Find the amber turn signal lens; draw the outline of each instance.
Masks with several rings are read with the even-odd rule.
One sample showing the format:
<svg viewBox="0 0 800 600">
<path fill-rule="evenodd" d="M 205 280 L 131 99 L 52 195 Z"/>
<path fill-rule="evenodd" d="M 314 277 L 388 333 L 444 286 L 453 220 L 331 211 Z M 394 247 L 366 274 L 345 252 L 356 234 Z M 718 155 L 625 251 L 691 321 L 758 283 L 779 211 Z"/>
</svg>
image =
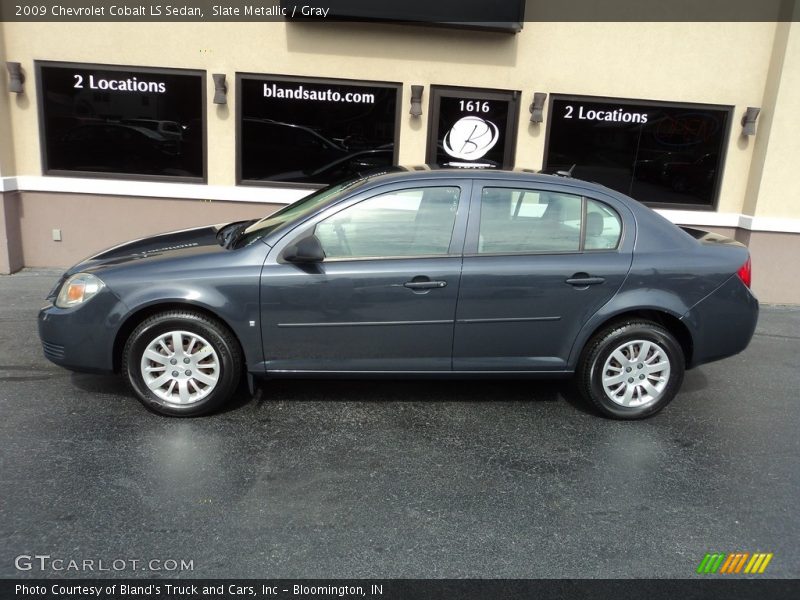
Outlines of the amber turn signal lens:
<svg viewBox="0 0 800 600">
<path fill-rule="evenodd" d="M 77 282 L 69 284 L 66 296 L 69 303 L 80 303 L 83 299 L 85 288 L 85 284 L 82 282 Z"/>
<path fill-rule="evenodd" d="M 80 305 L 89 300 L 103 289 L 105 285 L 97 276 L 87 273 L 79 273 L 71 276 L 63 283 L 55 301 L 55 306 L 62 308 L 70 308 Z"/>
</svg>

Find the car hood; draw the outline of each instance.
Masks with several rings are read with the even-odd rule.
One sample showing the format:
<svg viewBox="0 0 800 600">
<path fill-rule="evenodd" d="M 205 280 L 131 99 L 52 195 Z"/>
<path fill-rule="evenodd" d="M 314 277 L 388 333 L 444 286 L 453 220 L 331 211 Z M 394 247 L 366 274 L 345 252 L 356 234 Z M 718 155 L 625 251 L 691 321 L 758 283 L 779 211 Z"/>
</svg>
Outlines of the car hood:
<svg viewBox="0 0 800 600">
<path fill-rule="evenodd" d="M 91 271 L 101 267 L 116 266 L 132 262 L 178 257 L 227 251 L 219 243 L 216 237 L 217 231 L 226 224 L 221 224 L 181 230 L 160 234 L 123 243 L 100 252 L 81 261 L 67 271 L 66 275 L 81 271 Z"/>
</svg>

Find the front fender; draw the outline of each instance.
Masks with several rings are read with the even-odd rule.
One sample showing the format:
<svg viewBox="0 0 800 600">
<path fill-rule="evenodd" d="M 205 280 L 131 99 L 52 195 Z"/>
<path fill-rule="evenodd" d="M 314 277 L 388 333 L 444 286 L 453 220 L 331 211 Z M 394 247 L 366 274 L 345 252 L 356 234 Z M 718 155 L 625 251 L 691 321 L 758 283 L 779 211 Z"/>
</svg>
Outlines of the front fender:
<svg viewBox="0 0 800 600">
<path fill-rule="evenodd" d="M 210 271 L 208 276 L 199 276 L 196 272 L 189 277 L 160 281 L 140 281 L 129 277 L 122 281 L 112 282 L 128 310 L 114 332 L 114 339 L 128 332 L 143 314 L 150 314 L 160 306 L 172 309 L 178 307 L 195 308 L 213 315 L 225 324 L 239 340 L 248 366 L 263 363 L 263 354 L 260 331 L 259 288 L 260 266 L 232 267 L 223 274 Z"/>
</svg>

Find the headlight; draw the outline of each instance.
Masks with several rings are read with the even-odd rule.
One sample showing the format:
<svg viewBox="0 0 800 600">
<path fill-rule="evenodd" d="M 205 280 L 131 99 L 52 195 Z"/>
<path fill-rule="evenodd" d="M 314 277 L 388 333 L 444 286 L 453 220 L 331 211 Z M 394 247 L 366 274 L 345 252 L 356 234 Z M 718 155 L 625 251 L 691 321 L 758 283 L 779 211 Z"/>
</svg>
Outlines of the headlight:
<svg viewBox="0 0 800 600">
<path fill-rule="evenodd" d="M 90 299 L 103 289 L 106 285 L 97 277 L 88 273 L 78 273 L 69 277 L 63 284 L 54 305 L 60 308 L 67 308 L 79 305 Z"/>
</svg>

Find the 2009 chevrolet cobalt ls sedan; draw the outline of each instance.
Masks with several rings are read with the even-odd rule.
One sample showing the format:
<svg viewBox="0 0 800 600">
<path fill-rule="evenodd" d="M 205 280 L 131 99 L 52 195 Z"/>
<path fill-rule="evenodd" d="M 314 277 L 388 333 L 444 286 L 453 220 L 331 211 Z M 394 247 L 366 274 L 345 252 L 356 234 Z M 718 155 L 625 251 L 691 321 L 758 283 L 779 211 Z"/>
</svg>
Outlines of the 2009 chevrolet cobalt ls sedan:
<svg viewBox="0 0 800 600">
<path fill-rule="evenodd" d="M 580 390 L 604 415 L 631 420 L 654 414 L 671 401 L 680 388 L 685 369 L 736 354 L 748 346 L 757 322 L 758 302 L 750 291 L 750 260 L 747 248 L 722 236 L 676 226 L 634 200 L 606 188 L 569 178 L 520 172 L 414 169 L 359 178 L 325 188 L 261 220 L 179 231 L 130 242 L 105 251 L 67 270 L 38 316 L 45 357 L 71 370 L 122 372 L 143 404 L 164 415 L 193 416 L 216 410 L 231 397 L 243 376 L 415 376 L 548 377 L 576 375 Z"/>
</svg>

